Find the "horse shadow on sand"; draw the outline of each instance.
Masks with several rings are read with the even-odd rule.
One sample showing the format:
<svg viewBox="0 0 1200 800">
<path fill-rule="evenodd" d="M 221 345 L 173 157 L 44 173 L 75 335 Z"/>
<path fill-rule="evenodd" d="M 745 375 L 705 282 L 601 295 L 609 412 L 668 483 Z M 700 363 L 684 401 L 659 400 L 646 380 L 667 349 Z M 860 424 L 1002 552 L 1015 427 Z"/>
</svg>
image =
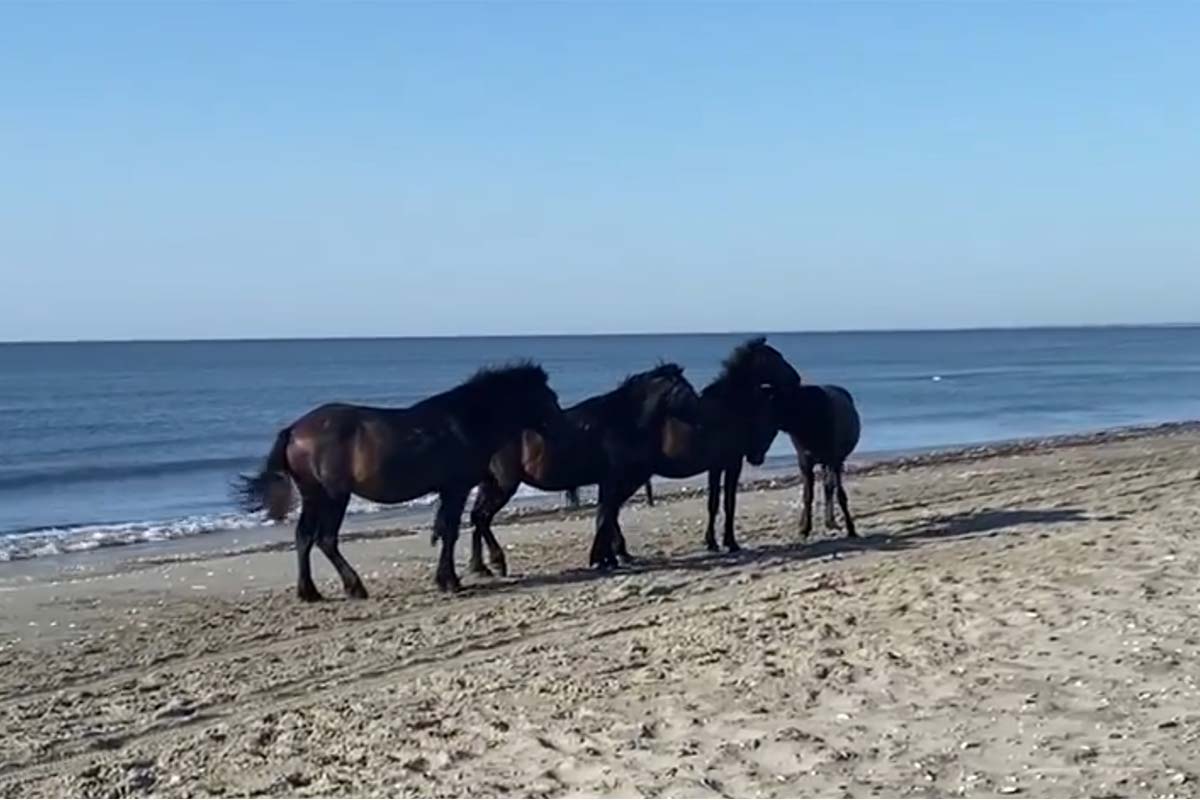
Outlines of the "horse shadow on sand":
<svg viewBox="0 0 1200 800">
<path fill-rule="evenodd" d="M 1046 509 L 982 509 L 946 515 L 905 525 L 890 533 L 876 532 L 849 538 L 835 531 L 827 538 L 811 538 L 805 541 L 771 542 L 751 546 L 734 553 L 699 553 L 691 555 L 646 555 L 612 573 L 602 573 L 582 567 L 549 574 L 522 574 L 490 582 L 477 583 L 465 590 L 470 593 L 519 591 L 530 588 L 571 585 L 624 576 L 641 575 L 702 573 L 741 565 L 758 564 L 768 566 L 822 559 L 831 559 L 871 552 L 894 552 L 910 550 L 934 543 L 1003 534 L 1018 535 L 1032 533 L 1038 529 L 1079 522 L 1119 520 L 1122 516 L 1092 516 L 1079 508 L 1050 508 Z M 749 537 L 769 529 L 744 530 Z M 697 544 L 702 537 L 698 531 Z"/>
</svg>

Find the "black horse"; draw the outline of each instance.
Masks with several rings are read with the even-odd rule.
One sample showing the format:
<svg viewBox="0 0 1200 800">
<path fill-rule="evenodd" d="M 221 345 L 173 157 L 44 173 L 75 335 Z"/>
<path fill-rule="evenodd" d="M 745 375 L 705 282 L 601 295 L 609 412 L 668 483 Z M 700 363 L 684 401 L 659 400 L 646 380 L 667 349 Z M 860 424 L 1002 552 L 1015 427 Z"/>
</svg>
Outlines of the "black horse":
<svg viewBox="0 0 1200 800">
<path fill-rule="evenodd" d="M 804 385 L 776 394 L 774 406 L 779 427 L 790 436 L 796 451 L 799 466 L 803 479 L 803 508 L 800 533 L 805 539 L 811 534 L 814 487 L 814 465 L 821 464 L 823 469 L 825 526 L 830 529 L 838 529 L 833 506 L 835 493 L 845 519 L 848 537 L 857 536 L 843 483 L 845 461 L 858 445 L 861 431 L 861 422 L 852 396 L 845 388 L 833 385 Z"/>
<path fill-rule="evenodd" d="M 695 420 L 699 398 L 678 365 L 668 363 L 625 379 L 615 390 L 588 399 L 563 411 L 567 433 L 551 441 L 529 430 L 514 438 L 492 456 L 489 474 L 480 482 L 471 515 L 473 527 L 471 570 L 480 574 L 491 574 L 483 562 L 482 545 L 486 542 L 491 563 L 503 575 L 507 568 L 504 554 L 491 529 L 492 519 L 508 502 L 522 482 L 550 492 L 595 484 L 599 486 L 599 501 L 590 564 L 605 569 L 616 566 L 616 555 L 627 556 L 617 520 L 621 506 L 649 477 L 662 448 L 673 446 L 663 435 L 667 419 Z"/>
<path fill-rule="evenodd" d="M 801 385 L 801 377 L 787 360 L 761 336 L 739 345 L 723 363 L 721 373 L 702 390 L 700 397 L 700 425 L 692 427 L 673 419 L 670 424 L 679 443 L 674 455 L 661 455 L 655 465 L 655 474 L 673 478 L 685 478 L 708 472 L 708 518 L 704 542 L 710 551 L 718 551 L 715 535 L 715 521 L 721 501 L 722 477 L 724 492 L 724 546 L 731 552 L 740 549 L 734 534 L 737 489 L 744 458 L 754 465 L 761 465 L 778 429 L 775 419 L 773 397 L 777 391 L 788 391 Z"/>
<path fill-rule="evenodd" d="M 321 599 L 311 577 L 309 555 L 315 543 L 337 569 L 349 597 L 362 598 L 368 596 L 360 578 L 338 550 L 338 532 L 352 493 L 381 503 L 398 503 L 436 492 L 440 499 L 434 527 L 442 543 L 435 583 L 445 592 L 460 588 L 454 565 L 454 550 L 465 502 L 473 486 L 488 474 L 491 458 L 502 445 L 528 429 L 551 440 L 562 424 L 562 411 L 544 370 L 534 363 L 523 364 L 480 371 L 462 385 L 401 410 L 338 404 L 322 405 L 280 431 L 260 474 L 241 477 L 239 487 L 244 507 L 252 512 L 265 509 L 273 520 L 284 520 L 291 506 L 294 486 L 303 502 L 295 533 L 299 568 L 298 595 L 307 602 Z"/>
</svg>

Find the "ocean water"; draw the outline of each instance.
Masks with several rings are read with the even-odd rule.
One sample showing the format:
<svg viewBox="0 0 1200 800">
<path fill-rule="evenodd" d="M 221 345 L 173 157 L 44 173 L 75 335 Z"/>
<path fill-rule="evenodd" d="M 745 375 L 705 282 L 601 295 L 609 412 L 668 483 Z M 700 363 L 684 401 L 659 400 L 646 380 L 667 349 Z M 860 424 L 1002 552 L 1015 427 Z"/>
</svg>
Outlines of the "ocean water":
<svg viewBox="0 0 1200 800">
<path fill-rule="evenodd" d="M 134 343 L 0 344 L 0 561 L 130 542 L 152 541 L 262 524 L 232 507 L 228 485 L 236 473 L 257 467 L 278 429 L 316 404 L 333 400 L 402 406 L 458 383 L 480 365 L 528 356 L 545 364 L 564 405 L 606 390 L 627 373 L 651 367 L 659 358 L 680 362 L 698 389 L 715 374 L 722 359 L 743 335 L 650 335 L 642 336 Z M 855 394 L 865 423 L 860 453 L 905 451 L 1200 417 L 1200 327 L 772 334 L 769 338 L 811 382 L 841 383 Z M 786 459 L 789 442 L 781 436 L 771 454 Z M 369 504 L 355 503 L 353 512 L 371 512 Z"/>
</svg>

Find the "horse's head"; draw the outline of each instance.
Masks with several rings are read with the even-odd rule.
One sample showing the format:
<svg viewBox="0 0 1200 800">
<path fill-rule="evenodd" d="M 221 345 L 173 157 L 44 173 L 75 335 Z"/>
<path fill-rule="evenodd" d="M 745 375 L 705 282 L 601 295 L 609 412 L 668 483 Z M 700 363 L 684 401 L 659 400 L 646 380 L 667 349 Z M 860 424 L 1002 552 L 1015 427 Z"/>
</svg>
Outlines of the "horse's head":
<svg viewBox="0 0 1200 800">
<path fill-rule="evenodd" d="M 779 351 L 767 343 L 765 335 L 748 340 L 737 347 L 723 363 L 724 374 L 729 375 L 735 380 L 751 381 L 757 384 L 765 384 L 775 388 L 791 387 L 802 383 L 802 377 Z"/>
<path fill-rule="evenodd" d="M 773 400 L 776 390 L 769 384 L 764 384 L 753 390 L 744 421 L 746 446 L 745 455 L 748 462 L 755 466 L 761 466 L 765 461 L 766 456 L 778 432 L 778 427 Z"/>
<path fill-rule="evenodd" d="M 639 425 L 644 427 L 660 422 L 667 417 L 674 417 L 693 424 L 699 419 L 699 398 L 691 384 L 684 375 L 682 366 L 672 363 L 664 363 L 649 371 L 637 374 L 627 379 L 623 385 L 629 393 L 635 405 Z"/>
</svg>

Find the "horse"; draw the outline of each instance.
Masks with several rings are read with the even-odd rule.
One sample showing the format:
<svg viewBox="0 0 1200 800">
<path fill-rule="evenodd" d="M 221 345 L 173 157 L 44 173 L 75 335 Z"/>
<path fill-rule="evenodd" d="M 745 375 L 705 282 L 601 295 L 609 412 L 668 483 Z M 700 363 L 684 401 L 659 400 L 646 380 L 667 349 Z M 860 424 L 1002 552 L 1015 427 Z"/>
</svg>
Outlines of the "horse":
<svg viewBox="0 0 1200 800">
<path fill-rule="evenodd" d="M 756 466 L 761 466 L 778 430 L 774 416 L 773 394 L 802 385 L 800 375 L 775 348 L 767 344 L 765 337 L 756 337 L 741 344 L 724 360 L 720 373 L 700 392 L 700 425 L 692 427 L 679 420 L 669 421 L 669 433 L 677 443 L 674 455 L 662 454 L 655 464 L 655 474 L 671 478 L 685 478 L 708 472 L 708 517 L 705 536 L 706 547 L 713 552 L 719 551 L 715 536 L 715 521 L 721 501 L 722 482 L 724 490 L 724 523 L 723 544 L 730 553 L 741 549 L 734 534 L 737 488 L 744 459 Z"/>
<path fill-rule="evenodd" d="M 843 483 L 845 461 L 858 445 L 861 432 L 861 420 L 850 392 L 837 385 L 803 385 L 775 395 L 775 415 L 781 430 L 789 435 L 795 449 L 804 484 L 803 491 L 804 506 L 801 522 L 801 537 L 806 539 L 811 534 L 814 487 L 814 466 L 819 463 L 823 468 L 825 526 L 833 531 L 838 528 L 833 505 L 835 493 L 845 520 L 848 538 L 857 536 Z"/>
<path fill-rule="evenodd" d="M 488 475 L 479 483 L 470 518 L 473 526 L 471 569 L 476 574 L 491 575 L 483 561 L 482 546 L 486 542 L 492 566 L 502 575 L 507 574 L 506 558 L 490 527 L 493 518 L 508 502 L 522 482 L 546 491 L 570 490 L 595 483 L 600 488 L 595 531 L 589 564 L 604 570 L 617 566 L 616 556 L 628 557 L 619 528 L 618 517 L 621 506 L 649 478 L 655 458 L 663 444 L 663 428 L 668 418 L 695 419 L 699 399 L 680 366 L 668 362 L 646 372 L 631 375 L 612 391 L 585 400 L 563 411 L 569 433 L 551 442 L 529 430 L 508 442 L 492 456 Z"/>
<path fill-rule="evenodd" d="M 367 592 L 358 574 L 338 550 L 338 534 L 352 493 L 380 503 L 398 503 L 436 492 L 440 500 L 433 527 L 442 544 L 435 579 L 440 590 L 455 591 L 461 587 L 454 566 L 454 550 L 464 506 L 472 487 L 486 476 L 493 453 L 525 429 L 551 439 L 562 424 L 562 411 L 544 370 L 533 362 L 522 362 L 508 366 L 483 369 L 460 385 L 405 408 L 379 408 L 338 403 L 319 406 L 280 431 L 260 473 L 241 476 L 237 485 L 243 507 L 253 513 L 264 509 L 272 520 L 286 519 L 295 490 L 301 496 L 301 510 L 295 531 L 299 573 L 297 594 L 308 603 L 322 599 L 311 577 L 309 553 L 315 543 L 337 570 L 349 598 L 367 598 Z"/>
</svg>

